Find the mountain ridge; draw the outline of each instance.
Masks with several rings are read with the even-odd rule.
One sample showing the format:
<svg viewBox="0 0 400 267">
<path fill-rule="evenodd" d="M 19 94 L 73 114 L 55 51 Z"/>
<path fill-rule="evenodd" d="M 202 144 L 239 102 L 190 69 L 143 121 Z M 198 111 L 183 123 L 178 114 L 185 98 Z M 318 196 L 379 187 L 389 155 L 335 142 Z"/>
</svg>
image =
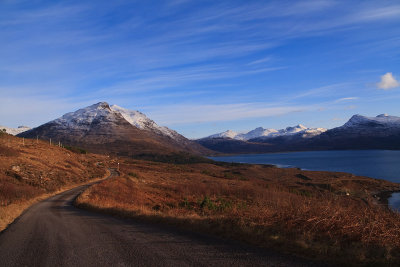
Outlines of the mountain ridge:
<svg viewBox="0 0 400 267">
<path fill-rule="evenodd" d="M 211 135 L 200 139 L 219 138 L 229 138 L 237 140 L 243 140 L 247 141 L 256 138 L 267 138 L 283 136 L 288 135 L 293 135 L 301 133 L 305 135 L 305 138 L 314 136 L 326 131 L 328 129 L 322 128 L 309 128 L 303 125 L 299 124 L 295 126 L 290 126 L 283 129 L 275 130 L 277 129 L 258 127 L 245 133 L 238 133 L 232 130 L 228 130 L 224 132 Z"/>
<path fill-rule="evenodd" d="M 106 102 L 101 102 L 72 112 L 67 113 L 62 116 L 23 133 L 17 136 L 31 138 L 51 139 L 56 142 L 60 141 L 64 144 L 79 146 L 93 152 L 105 153 L 109 152 L 129 156 L 146 153 L 168 154 L 174 152 L 188 152 L 198 154 L 210 152 L 198 144 L 187 139 L 169 128 L 160 126 L 140 112 L 125 109 L 115 105 L 111 106 Z"/>
<path fill-rule="evenodd" d="M 30 127 L 26 126 L 18 126 L 17 128 L 13 128 L 4 126 L 0 126 L 0 131 L 3 131 L 7 133 L 12 135 L 16 135 L 23 132 L 31 129 Z"/>
<path fill-rule="evenodd" d="M 264 136 L 243 140 L 212 135 L 208 138 L 198 139 L 198 143 L 210 149 L 223 153 L 263 153 L 276 152 L 299 151 L 328 150 L 368 149 L 400 149 L 400 117 L 381 114 L 375 117 L 369 117 L 356 114 L 351 117 L 344 125 L 327 130 L 320 131 L 321 128 L 312 128 L 316 131 L 308 130 L 295 131 L 291 134 L 287 134 Z"/>
</svg>

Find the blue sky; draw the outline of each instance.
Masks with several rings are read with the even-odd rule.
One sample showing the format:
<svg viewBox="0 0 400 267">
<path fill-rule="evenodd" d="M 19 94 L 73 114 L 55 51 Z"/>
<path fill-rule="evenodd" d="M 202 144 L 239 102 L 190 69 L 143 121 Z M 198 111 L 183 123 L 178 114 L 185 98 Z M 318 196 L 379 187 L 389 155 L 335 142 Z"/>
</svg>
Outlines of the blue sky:
<svg viewBox="0 0 400 267">
<path fill-rule="evenodd" d="M 343 124 L 354 114 L 373 116 L 383 113 L 400 116 L 400 1 L 394 1 L 202 1 L 173 0 L 169 1 L 37 1 L 1 0 L 0 8 L 0 125 L 15 127 L 19 125 L 37 126 L 71 111 L 102 101 L 143 112 L 158 123 L 176 130 L 191 139 L 227 130 L 244 131 L 260 126 L 267 128 L 281 128 L 301 123 L 307 126 L 332 128 Z"/>
</svg>

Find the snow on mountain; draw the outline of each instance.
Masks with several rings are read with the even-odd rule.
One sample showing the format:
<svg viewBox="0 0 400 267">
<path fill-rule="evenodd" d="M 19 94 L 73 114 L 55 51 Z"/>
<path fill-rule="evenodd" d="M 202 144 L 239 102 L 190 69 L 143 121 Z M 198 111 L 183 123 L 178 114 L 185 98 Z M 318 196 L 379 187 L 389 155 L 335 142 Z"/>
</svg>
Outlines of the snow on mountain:
<svg viewBox="0 0 400 267">
<path fill-rule="evenodd" d="M 78 130 L 88 130 L 91 126 L 93 122 L 98 121 L 104 120 L 111 121 L 116 121 L 115 115 L 117 117 L 119 113 L 111 110 L 107 102 L 102 102 L 77 110 L 77 111 L 64 114 L 63 116 L 50 122 L 56 124 L 62 128 Z"/>
<path fill-rule="evenodd" d="M 305 129 L 302 133 L 302 137 L 305 138 L 310 138 L 321 134 L 322 133 L 326 132 L 328 130 L 325 128 L 307 128 L 309 129 Z"/>
<path fill-rule="evenodd" d="M 105 102 L 101 102 L 66 114 L 56 119 L 41 125 L 35 128 L 20 134 L 17 136 L 28 138 L 33 138 L 38 137 L 44 140 L 57 140 L 68 145 L 81 147 L 96 153 L 114 153 L 127 156 L 132 155 L 180 152 L 188 152 L 197 154 L 210 153 L 207 149 L 177 133 L 169 128 L 160 126 L 140 112 L 126 109 L 115 105 L 111 106 Z"/>
<path fill-rule="evenodd" d="M 255 128 L 257 129 L 252 130 L 245 134 L 241 134 L 242 141 L 243 140 L 247 140 L 264 136 L 270 136 L 274 134 L 278 133 L 278 130 L 272 129 L 265 129 L 261 127 Z"/>
<path fill-rule="evenodd" d="M 179 134 L 177 132 L 166 127 L 157 125 L 155 122 L 142 113 L 138 111 L 131 110 L 120 107 L 116 105 L 112 105 L 110 108 L 114 111 L 120 113 L 126 121 L 127 121 L 132 125 L 138 128 L 143 130 L 147 130 L 155 132 L 159 134 L 168 136 L 175 139 Z"/>
<path fill-rule="evenodd" d="M 270 138 L 282 136 L 288 136 L 297 134 L 301 134 L 303 138 L 309 138 L 320 134 L 327 130 L 323 128 L 308 128 L 300 124 L 299 125 L 278 130 L 269 128 L 265 129 L 266 128 L 259 127 L 246 133 L 237 133 L 233 131 L 229 130 L 221 133 L 216 134 L 206 137 L 207 139 L 220 138 L 229 138 L 237 140 L 248 140 L 256 138 Z"/>
<path fill-rule="evenodd" d="M 391 127 L 400 127 L 400 117 L 392 116 L 391 116 L 387 114 L 381 114 L 375 117 L 368 117 L 357 114 L 357 115 L 352 116 L 350 120 L 341 127 L 360 127 L 371 126 L 376 125 L 374 126 Z"/>
<path fill-rule="evenodd" d="M 88 130 L 93 122 L 116 122 L 121 119 L 125 119 L 130 124 L 142 130 L 146 130 L 161 135 L 167 136 L 176 140 L 183 138 L 176 132 L 166 127 L 160 126 L 141 112 L 127 109 L 114 105 L 110 106 L 107 102 L 102 102 L 77 110 L 78 111 L 68 113 L 59 118 L 50 122 L 57 124 L 62 128 L 78 130 Z"/>
<path fill-rule="evenodd" d="M 225 138 L 238 139 L 238 133 L 231 130 L 227 130 L 227 131 L 220 133 L 215 134 L 208 137 L 206 138 Z"/>
<path fill-rule="evenodd" d="M 307 129 L 308 128 L 304 126 L 300 124 L 292 127 L 288 127 L 285 129 L 279 130 L 280 133 L 284 135 L 289 135 L 298 133 Z"/>
<path fill-rule="evenodd" d="M 20 133 L 24 132 L 31 129 L 30 127 L 26 126 L 18 126 L 18 128 L 12 128 L 1 126 L 0 127 L 0 131 L 5 130 L 5 132 L 12 135 L 16 135 Z"/>
<path fill-rule="evenodd" d="M 326 131 L 328 129 L 322 128 L 308 128 L 303 125 L 300 124 L 292 127 L 286 127 L 288 128 L 272 131 L 270 131 L 275 129 L 267 129 L 269 130 L 269 134 L 265 134 L 261 136 L 255 137 L 252 138 L 272 138 L 276 137 L 285 136 L 299 135 L 303 138 L 308 138 L 313 137 L 322 133 Z"/>
</svg>

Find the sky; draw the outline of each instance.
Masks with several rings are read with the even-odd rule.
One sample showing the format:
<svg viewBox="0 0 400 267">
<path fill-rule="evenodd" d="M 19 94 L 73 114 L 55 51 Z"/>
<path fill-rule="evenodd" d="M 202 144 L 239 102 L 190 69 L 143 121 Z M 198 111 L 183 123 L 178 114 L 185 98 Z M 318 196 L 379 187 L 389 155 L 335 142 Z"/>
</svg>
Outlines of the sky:
<svg viewBox="0 0 400 267">
<path fill-rule="evenodd" d="M 373 116 L 384 113 L 400 117 L 400 1 L 309 0 L 305 1 L 200 1 L 177 0 L 165 1 L 84 1 L 73 1 L 0 0 L 0 125 L 12 127 L 23 125 L 34 127 L 76 110 L 101 101 L 140 111 L 161 125 L 167 126 L 190 138 L 199 138 L 230 129 L 241 133 L 259 127 L 278 129 L 300 124 L 310 127 L 332 128 L 342 125 L 354 114 Z"/>
</svg>

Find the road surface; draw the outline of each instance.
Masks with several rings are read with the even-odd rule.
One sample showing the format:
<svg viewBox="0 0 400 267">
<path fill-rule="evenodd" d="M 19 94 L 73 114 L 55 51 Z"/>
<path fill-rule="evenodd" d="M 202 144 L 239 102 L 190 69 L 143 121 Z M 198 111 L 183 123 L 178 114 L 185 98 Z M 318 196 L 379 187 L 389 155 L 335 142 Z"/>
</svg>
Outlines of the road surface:
<svg viewBox="0 0 400 267">
<path fill-rule="evenodd" d="M 34 205 L 25 212 L 0 235 L 0 266 L 125 266 L 311 266 L 309 262 L 240 244 L 221 240 L 217 238 L 181 231 L 160 225 L 150 225 L 132 220 L 126 220 L 79 209 L 73 206 L 73 201 L 88 185 L 78 187 L 55 196 Z"/>
</svg>

